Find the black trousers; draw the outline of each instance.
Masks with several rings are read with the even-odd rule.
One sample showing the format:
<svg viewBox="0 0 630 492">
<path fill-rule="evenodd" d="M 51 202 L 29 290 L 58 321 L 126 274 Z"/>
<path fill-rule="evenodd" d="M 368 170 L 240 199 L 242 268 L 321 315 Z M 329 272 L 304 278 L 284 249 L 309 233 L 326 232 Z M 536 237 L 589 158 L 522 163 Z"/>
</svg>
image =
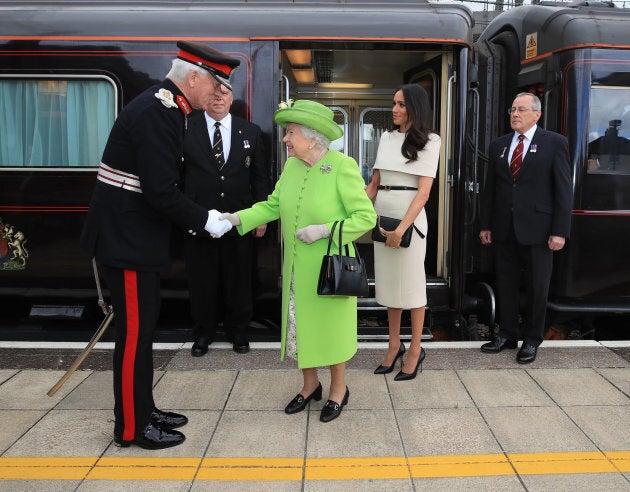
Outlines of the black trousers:
<svg viewBox="0 0 630 492">
<path fill-rule="evenodd" d="M 524 245 L 518 243 L 511 227 L 509 237 L 504 241 L 494 241 L 495 249 L 497 292 L 497 315 L 500 336 L 514 340 L 521 339 L 536 346 L 542 344 L 545 326 L 546 308 L 553 263 L 553 252 L 549 249 L 548 244 Z M 518 317 L 520 301 L 520 286 L 523 279 L 525 283 L 527 300 L 523 330 L 520 338 L 518 331 Z"/>
<path fill-rule="evenodd" d="M 253 312 L 252 278 L 253 252 L 253 239 L 250 234 L 241 237 L 225 236 L 220 239 L 187 237 L 185 247 L 185 257 L 188 279 L 191 313 L 195 327 L 194 338 L 204 336 L 213 339 L 218 325 L 222 320 L 224 331 L 229 339 L 234 340 L 244 336 Z"/>
<path fill-rule="evenodd" d="M 114 382 L 114 392 L 115 436 L 124 440 L 131 440 L 150 423 L 151 413 L 155 408 L 152 392 L 153 378 L 152 346 L 154 329 L 159 316 L 160 306 L 160 281 L 158 272 L 145 272 L 107 267 L 103 267 L 102 271 L 111 294 L 116 332 L 113 366 Z"/>
</svg>

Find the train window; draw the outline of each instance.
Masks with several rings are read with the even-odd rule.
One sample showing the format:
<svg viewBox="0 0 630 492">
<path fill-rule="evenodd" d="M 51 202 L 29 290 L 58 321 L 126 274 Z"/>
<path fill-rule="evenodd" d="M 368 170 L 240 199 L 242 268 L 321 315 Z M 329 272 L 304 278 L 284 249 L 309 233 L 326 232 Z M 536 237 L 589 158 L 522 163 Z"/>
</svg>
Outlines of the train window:
<svg viewBox="0 0 630 492">
<path fill-rule="evenodd" d="M 607 173 L 630 174 L 630 88 L 617 86 L 592 86 L 590 92 L 589 139 L 588 148 L 588 173 Z"/>
<path fill-rule="evenodd" d="M 359 164 L 362 175 L 367 185 L 371 179 L 372 170 L 376 157 L 379 142 L 382 134 L 391 128 L 393 124 L 391 107 L 369 107 L 362 110 L 360 116 L 360 123 L 359 143 L 360 147 Z"/>
<path fill-rule="evenodd" d="M 116 115 L 116 89 L 110 80 L 101 78 L 0 78 L 0 143 L 0 167 L 31 167 L 42 168 L 59 167 L 64 168 L 97 166 L 99 162 Z"/>
</svg>

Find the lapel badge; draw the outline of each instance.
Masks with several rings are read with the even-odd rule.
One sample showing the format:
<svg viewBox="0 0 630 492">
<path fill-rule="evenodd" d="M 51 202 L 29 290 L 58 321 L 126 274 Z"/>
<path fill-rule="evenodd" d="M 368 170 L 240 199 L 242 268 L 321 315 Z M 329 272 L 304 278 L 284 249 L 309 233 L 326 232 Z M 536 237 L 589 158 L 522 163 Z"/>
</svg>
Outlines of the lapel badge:
<svg viewBox="0 0 630 492">
<path fill-rule="evenodd" d="M 251 158 L 248 154 L 245 159 L 245 167 L 248 168 L 250 167 L 251 163 Z"/>
<path fill-rule="evenodd" d="M 500 156 L 501 160 L 502 159 L 505 157 L 505 153 L 507 149 L 507 147 L 504 147 L 502 152 Z"/>
<path fill-rule="evenodd" d="M 536 153 L 537 151 L 537 144 L 531 144 L 529 148 L 529 152 L 532 153 Z"/>
<path fill-rule="evenodd" d="M 245 149 L 249 149 L 250 148 L 250 144 L 248 140 L 243 140 L 243 146 Z"/>
</svg>

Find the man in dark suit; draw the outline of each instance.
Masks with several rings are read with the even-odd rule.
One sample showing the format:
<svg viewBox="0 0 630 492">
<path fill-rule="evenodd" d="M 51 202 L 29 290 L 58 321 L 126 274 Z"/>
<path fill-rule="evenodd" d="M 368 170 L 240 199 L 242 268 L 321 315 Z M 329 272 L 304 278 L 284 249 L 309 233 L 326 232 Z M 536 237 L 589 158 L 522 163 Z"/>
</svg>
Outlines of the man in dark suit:
<svg viewBox="0 0 630 492">
<path fill-rule="evenodd" d="M 191 199 L 205 208 L 231 212 L 250 207 L 253 203 L 266 199 L 271 190 L 268 163 L 263 145 L 261 129 L 256 125 L 229 113 L 233 98 L 232 91 L 223 86 L 204 110 L 191 118 L 185 142 L 185 170 L 184 191 Z M 253 313 L 252 281 L 254 252 L 253 237 L 262 237 L 266 230 L 266 224 L 255 229 L 251 235 L 239 236 L 235 230 L 218 239 L 205 234 L 186 234 L 185 257 L 188 275 L 191 310 L 194 326 L 194 341 L 191 351 L 193 357 L 203 356 L 214 339 L 218 324 L 222 321 L 224 330 L 236 353 L 245 353 L 249 351 L 246 329 Z"/>
<path fill-rule="evenodd" d="M 147 449 L 159 449 L 177 445 L 184 441 L 184 434 L 173 429 L 187 424 L 186 416 L 157 409 L 153 399 L 152 337 L 160 309 L 160 271 L 169 268 L 171 223 L 192 231 L 209 231 L 219 237 L 228 227 L 217 226 L 216 217 L 220 214 L 195 203 L 183 194 L 179 188 L 184 136 L 187 119 L 193 108 L 204 108 L 221 86 L 229 86 L 229 75 L 240 62 L 204 44 L 178 41 L 179 52 L 166 78 L 159 85 L 149 88 L 124 107 L 114 123 L 104 151 L 80 245 L 100 263 L 110 293 L 115 315 L 116 334 L 113 365 L 115 406 L 114 443 L 127 448 L 131 443 Z"/>
<path fill-rule="evenodd" d="M 507 348 L 517 348 L 520 281 L 523 270 L 526 285 L 527 299 L 526 315 L 522 335 L 523 343 L 517 354 L 518 363 L 529 363 L 535 360 L 538 347 L 543 339 L 547 300 L 552 270 L 553 252 L 562 249 L 569 234 L 572 205 L 572 183 L 567 139 L 561 135 L 538 127 L 537 122 L 541 115 L 541 102 L 534 94 L 521 93 L 516 96 L 509 112 L 511 125 L 514 132 L 496 139 L 490 144 L 488 170 L 481 202 L 481 228 L 479 236 L 483 245 L 495 244 L 495 255 L 499 333 L 494 341 L 481 345 L 482 352 L 497 353 Z"/>
</svg>

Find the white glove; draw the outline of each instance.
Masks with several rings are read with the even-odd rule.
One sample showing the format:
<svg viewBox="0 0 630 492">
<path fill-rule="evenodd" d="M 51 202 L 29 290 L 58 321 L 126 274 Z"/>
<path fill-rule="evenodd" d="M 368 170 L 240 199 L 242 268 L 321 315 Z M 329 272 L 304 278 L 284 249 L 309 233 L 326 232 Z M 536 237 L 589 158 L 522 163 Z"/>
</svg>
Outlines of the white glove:
<svg viewBox="0 0 630 492">
<path fill-rule="evenodd" d="M 219 238 L 231 229 L 232 225 L 229 221 L 225 220 L 221 220 L 221 214 L 217 210 L 213 209 L 208 212 L 208 220 L 204 228 L 208 231 L 213 238 Z"/>
<path fill-rule="evenodd" d="M 330 233 L 326 225 L 327 224 L 320 224 L 316 225 L 310 225 L 296 231 L 296 237 L 300 240 L 307 244 L 310 244 L 320 239 L 329 237 Z"/>
<path fill-rule="evenodd" d="M 220 220 L 225 220 L 229 221 L 231 225 L 236 226 L 240 225 L 241 223 L 240 217 L 236 214 L 228 213 L 221 213 L 218 218 Z"/>
</svg>

